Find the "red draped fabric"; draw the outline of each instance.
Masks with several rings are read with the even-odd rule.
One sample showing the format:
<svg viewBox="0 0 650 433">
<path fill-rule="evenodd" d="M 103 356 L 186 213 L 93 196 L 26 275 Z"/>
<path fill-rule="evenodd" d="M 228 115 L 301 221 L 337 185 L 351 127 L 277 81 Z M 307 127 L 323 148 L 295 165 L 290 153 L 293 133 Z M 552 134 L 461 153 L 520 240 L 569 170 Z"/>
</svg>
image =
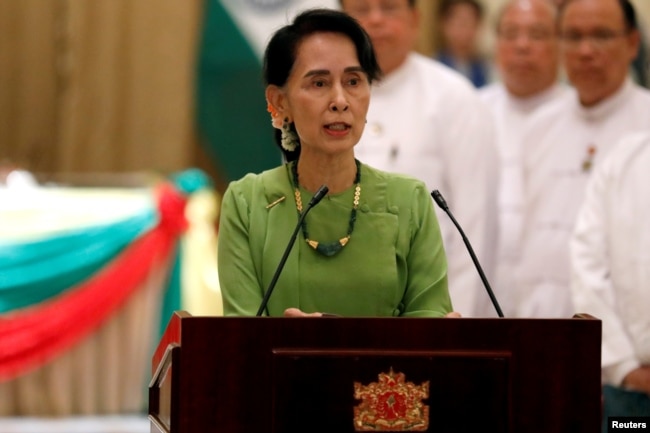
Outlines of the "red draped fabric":
<svg viewBox="0 0 650 433">
<path fill-rule="evenodd" d="M 114 260 L 89 280 L 68 290 L 53 300 L 0 317 L 0 381 L 10 380 L 46 364 L 90 334 L 106 321 L 128 300 L 130 295 L 145 281 L 151 269 L 169 258 L 181 233 L 187 228 L 184 212 L 186 198 L 169 184 L 162 184 L 157 190 L 158 205 L 160 218 L 156 227 L 133 242 Z"/>
</svg>

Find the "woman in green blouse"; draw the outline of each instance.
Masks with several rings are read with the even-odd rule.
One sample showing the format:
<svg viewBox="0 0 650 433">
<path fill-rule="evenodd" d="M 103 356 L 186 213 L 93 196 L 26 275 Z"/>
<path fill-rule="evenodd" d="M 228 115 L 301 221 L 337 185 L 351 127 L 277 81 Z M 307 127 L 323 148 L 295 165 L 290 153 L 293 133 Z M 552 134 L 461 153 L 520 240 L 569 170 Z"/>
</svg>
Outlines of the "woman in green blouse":
<svg viewBox="0 0 650 433">
<path fill-rule="evenodd" d="M 260 174 L 250 174 L 230 184 L 223 198 L 219 234 L 219 274 L 225 316 L 255 316 L 302 212 L 318 188 L 327 184 L 329 194 L 307 214 L 295 244 L 277 281 L 265 311 L 270 316 L 318 316 L 324 312 L 344 316 L 443 317 L 452 311 L 447 284 L 447 268 L 443 244 L 431 199 L 423 183 L 407 176 L 385 173 L 355 160 L 354 148 L 363 131 L 370 98 L 370 83 L 379 77 L 380 71 L 368 36 L 355 21 L 343 13 L 331 10 L 312 10 L 303 13 L 274 34 L 266 49 L 264 63 L 268 107 L 287 163 Z"/>
</svg>

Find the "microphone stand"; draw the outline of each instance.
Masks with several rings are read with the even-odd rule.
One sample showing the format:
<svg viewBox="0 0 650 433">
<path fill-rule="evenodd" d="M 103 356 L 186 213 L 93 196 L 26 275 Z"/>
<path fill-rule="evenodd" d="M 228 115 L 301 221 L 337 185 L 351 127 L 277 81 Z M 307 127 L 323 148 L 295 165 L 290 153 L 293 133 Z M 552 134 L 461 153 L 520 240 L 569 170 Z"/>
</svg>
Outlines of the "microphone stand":
<svg viewBox="0 0 650 433">
<path fill-rule="evenodd" d="M 328 192 L 328 188 L 326 185 L 322 185 L 317 191 L 299 217 L 298 222 L 294 230 L 286 249 L 285 250 L 277 268 L 267 289 L 265 292 L 262 302 L 256 314 L 257 317 L 261 316 L 266 308 L 271 295 L 292 248 L 294 244 L 301 226 L 307 214 L 315 205 L 319 203 Z"/>
<path fill-rule="evenodd" d="M 492 290 L 469 241 L 461 227 L 450 211 L 445 199 L 438 190 L 434 190 L 430 193 L 434 200 L 438 205 L 449 217 L 460 233 L 463 240 L 468 250 L 472 260 L 477 270 L 485 288 L 497 313 L 500 318 L 504 317 L 502 310 Z"/>
</svg>

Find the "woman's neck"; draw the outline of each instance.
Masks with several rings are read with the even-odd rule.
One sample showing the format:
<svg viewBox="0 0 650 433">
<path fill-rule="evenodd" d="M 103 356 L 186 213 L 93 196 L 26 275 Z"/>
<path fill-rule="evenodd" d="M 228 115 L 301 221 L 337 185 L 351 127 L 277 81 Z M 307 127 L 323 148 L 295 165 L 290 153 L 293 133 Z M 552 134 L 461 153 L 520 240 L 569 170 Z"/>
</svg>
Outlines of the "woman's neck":
<svg viewBox="0 0 650 433">
<path fill-rule="evenodd" d="M 327 185 L 330 194 L 336 194 L 346 190 L 354 184 L 357 169 L 353 154 L 351 151 L 349 154 L 330 157 L 313 157 L 301 154 L 297 167 L 300 185 L 305 189 L 313 193 L 319 189 L 322 185 Z"/>
</svg>

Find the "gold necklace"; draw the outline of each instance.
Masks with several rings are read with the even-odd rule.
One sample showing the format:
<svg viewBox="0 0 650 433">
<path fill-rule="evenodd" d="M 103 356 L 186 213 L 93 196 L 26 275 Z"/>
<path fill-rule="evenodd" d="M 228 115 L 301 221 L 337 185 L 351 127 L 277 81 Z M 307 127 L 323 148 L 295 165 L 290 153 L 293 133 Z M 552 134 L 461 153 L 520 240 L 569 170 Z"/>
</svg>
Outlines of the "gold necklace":
<svg viewBox="0 0 650 433">
<path fill-rule="evenodd" d="M 354 229 L 361 191 L 360 182 L 360 165 L 359 161 L 355 159 L 356 169 L 357 169 L 354 183 L 356 184 L 355 188 L 353 204 L 348 225 L 348 230 L 346 236 L 332 243 L 324 243 L 310 239 L 308 235 L 306 223 L 304 219 L 301 224 L 302 232 L 306 242 L 316 251 L 328 257 L 333 256 L 342 250 L 342 249 L 348 242 Z M 296 207 L 299 218 L 302 213 L 303 209 L 297 170 L 297 161 L 292 162 L 292 169 Z"/>
</svg>

